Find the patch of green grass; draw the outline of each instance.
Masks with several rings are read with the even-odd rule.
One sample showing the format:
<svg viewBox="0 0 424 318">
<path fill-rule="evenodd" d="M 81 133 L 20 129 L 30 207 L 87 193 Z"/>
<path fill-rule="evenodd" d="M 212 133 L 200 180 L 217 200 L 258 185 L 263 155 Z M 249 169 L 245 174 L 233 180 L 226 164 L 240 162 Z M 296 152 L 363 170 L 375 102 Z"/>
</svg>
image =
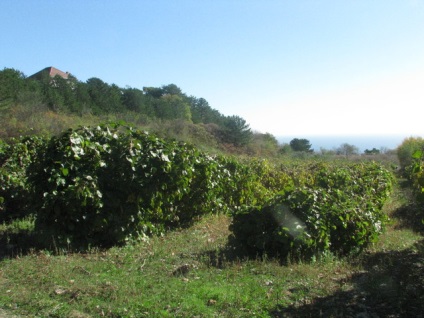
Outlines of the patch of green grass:
<svg viewBox="0 0 424 318">
<path fill-rule="evenodd" d="M 21 219 L 14 220 L 11 222 L 5 223 L 7 222 L 0 223 L 0 234 L 4 235 L 10 233 L 16 233 L 20 232 L 25 231 L 29 232 L 34 230 L 34 220 L 35 222 L 34 216 L 28 216 L 28 217 Z"/>
<path fill-rule="evenodd" d="M 287 261 L 285 265 L 280 264 L 282 260 L 263 258 L 247 258 L 242 251 L 228 245 L 230 218 L 221 215 L 205 217 L 191 227 L 135 244 L 103 250 L 94 249 L 86 253 L 34 251 L 11 258 L 4 258 L 0 263 L 0 307 L 10 313 L 31 317 L 316 317 L 337 317 L 361 314 L 399 317 L 416 316 L 423 311 L 424 296 L 422 280 L 423 239 L 421 234 L 406 227 L 398 227 L 402 221 L 393 216 L 393 223 L 379 241 L 360 255 L 340 258 L 327 253 L 307 263 Z M 387 213 L 393 214 L 403 206 L 402 197 L 396 197 L 386 205 Z M 11 228 L 25 228 L 24 224 L 16 224 Z M 11 227 L 5 229 L 3 224 L 0 231 L 7 232 Z"/>
<path fill-rule="evenodd" d="M 6 255 L 11 256 L 15 256 L 24 253 L 29 249 L 34 246 L 34 222 L 35 220 L 33 216 L 28 216 L 28 217 L 21 219 L 14 220 L 10 222 L 6 223 L 7 222 L 0 223 L 0 259 Z"/>
</svg>

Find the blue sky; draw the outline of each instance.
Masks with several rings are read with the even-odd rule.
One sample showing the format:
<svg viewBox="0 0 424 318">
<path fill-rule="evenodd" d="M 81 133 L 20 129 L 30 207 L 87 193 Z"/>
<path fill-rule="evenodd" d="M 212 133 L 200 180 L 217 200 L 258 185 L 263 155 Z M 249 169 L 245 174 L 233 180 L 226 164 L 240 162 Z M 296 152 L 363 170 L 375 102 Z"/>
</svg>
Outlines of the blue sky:
<svg viewBox="0 0 424 318">
<path fill-rule="evenodd" d="M 387 135 L 424 136 L 424 0 L 332 0 L 279 0 L 184 0 L 118 1 L 102 0 L 44 1 L 3 0 L 0 4 L 1 47 L 0 54 L 1 68 L 12 67 L 30 75 L 47 66 L 53 66 L 72 73 L 82 82 L 93 76 L 122 87 L 160 86 L 174 83 L 187 94 L 205 98 L 211 106 L 226 115 L 238 115 L 246 119 L 254 130 L 271 133 L 277 136 L 290 135 Z"/>
</svg>

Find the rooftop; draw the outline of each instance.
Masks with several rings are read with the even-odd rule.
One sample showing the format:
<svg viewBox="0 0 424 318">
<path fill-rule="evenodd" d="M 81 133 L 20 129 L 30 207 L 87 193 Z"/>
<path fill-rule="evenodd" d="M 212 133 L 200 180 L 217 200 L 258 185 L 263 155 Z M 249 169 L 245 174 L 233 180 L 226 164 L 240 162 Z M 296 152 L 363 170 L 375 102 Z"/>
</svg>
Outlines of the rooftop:
<svg viewBox="0 0 424 318">
<path fill-rule="evenodd" d="M 64 72 L 58 69 L 51 66 L 50 67 L 46 67 L 46 68 L 28 77 L 37 79 L 41 78 L 44 74 L 48 74 L 51 77 L 59 76 L 67 80 L 70 74 L 68 72 Z"/>
</svg>

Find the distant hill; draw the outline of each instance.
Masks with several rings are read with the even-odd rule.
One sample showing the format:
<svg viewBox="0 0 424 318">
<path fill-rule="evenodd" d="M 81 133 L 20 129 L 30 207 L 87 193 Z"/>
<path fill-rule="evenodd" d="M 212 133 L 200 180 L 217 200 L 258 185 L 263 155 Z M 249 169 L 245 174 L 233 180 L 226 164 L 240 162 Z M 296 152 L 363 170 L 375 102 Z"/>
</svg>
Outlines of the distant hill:
<svg viewBox="0 0 424 318">
<path fill-rule="evenodd" d="M 363 153 L 365 149 L 370 149 L 374 148 L 379 149 L 383 148 L 386 149 L 395 149 L 401 144 L 405 137 L 406 136 L 400 135 L 391 135 L 383 136 L 379 135 L 359 136 L 350 135 L 342 136 L 333 135 L 335 136 L 299 136 L 302 138 L 304 138 L 309 140 L 315 152 L 319 152 L 321 148 L 328 150 L 332 150 L 340 146 L 341 144 L 346 143 L 356 146 L 359 150 L 360 153 Z M 300 138 L 297 136 L 280 136 L 276 138 L 282 144 L 290 142 L 293 138 Z"/>
</svg>

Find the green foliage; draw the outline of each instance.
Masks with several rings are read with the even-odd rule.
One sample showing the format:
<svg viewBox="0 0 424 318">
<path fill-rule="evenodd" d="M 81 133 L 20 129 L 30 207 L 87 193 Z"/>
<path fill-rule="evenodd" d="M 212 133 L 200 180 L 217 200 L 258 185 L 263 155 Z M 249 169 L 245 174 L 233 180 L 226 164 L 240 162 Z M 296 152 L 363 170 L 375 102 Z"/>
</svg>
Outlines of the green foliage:
<svg viewBox="0 0 424 318">
<path fill-rule="evenodd" d="M 412 156 L 412 164 L 408 168 L 409 174 L 409 178 L 412 182 L 414 191 L 417 199 L 421 202 L 424 202 L 424 146 L 423 148 L 415 151 Z"/>
<path fill-rule="evenodd" d="M 19 93 L 25 86 L 24 76 L 23 73 L 17 70 L 9 68 L 4 68 L 0 73 L 0 103 L 1 103 L 7 100 L 15 101 Z"/>
<path fill-rule="evenodd" d="M 164 140 L 139 130 L 112 124 L 92 128 L 82 127 L 76 130 L 70 129 L 59 136 L 51 138 L 47 145 L 39 139 L 29 138 L 1 146 L 2 181 L 1 206 L 10 219 L 28 211 L 37 213 L 36 228 L 47 240 L 53 238 L 57 244 L 71 243 L 76 246 L 98 245 L 103 246 L 124 243 L 130 239 L 161 233 L 167 229 L 189 223 L 202 215 L 210 213 L 234 213 L 232 229 L 236 238 L 254 251 L 282 254 L 293 252 L 330 250 L 335 252 L 346 253 L 365 246 L 376 238 L 383 228 L 386 220 L 381 208 L 391 189 L 392 175 L 381 166 L 372 162 L 360 164 L 335 163 L 331 165 L 322 163 L 277 165 L 264 160 L 243 160 L 221 156 L 210 156 L 185 143 Z"/>
<path fill-rule="evenodd" d="M 191 114 L 189 105 L 184 99 L 184 98 L 178 95 L 174 95 L 166 94 L 159 99 L 154 102 L 155 113 L 157 118 L 168 120 L 175 119 L 183 119 L 189 121 L 191 120 Z"/>
<path fill-rule="evenodd" d="M 203 98 L 197 98 L 190 95 L 189 100 L 193 123 L 202 123 L 206 124 L 213 123 L 221 126 L 225 118 L 221 113 L 215 109 L 211 108 L 208 102 Z"/>
<path fill-rule="evenodd" d="M 253 133 L 252 139 L 248 147 L 249 153 L 256 156 L 265 157 L 276 157 L 280 151 L 280 147 L 278 142 L 276 138 L 272 135 L 268 133 L 263 134 L 261 133 Z"/>
<path fill-rule="evenodd" d="M 0 142 L 0 221 L 8 221 L 17 218 L 24 217 L 32 212 L 29 208 L 29 202 L 31 195 L 31 188 L 28 182 L 27 173 L 27 169 L 36 156 L 38 151 L 42 151 L 45 142 L 44 139 L 37 137 L 24 137 L 17 139 L 11 139 L 8 143 Z"/>
<path fill-rule="evenodd" d="M 424 201 L 424 139 L 419 137 L 415 138 L 411 137 L 404 140 L 402 144 L 398 147 L 397 152 L 403 174 L 412 184 L 412 185 L 416 200 L 422 205 Z M 421 220 L 424 225 L 424 216 Z"/>
<path fill-rule="evenodd" d="M 265 202 L 275 196 L 275 194 L 279 192 L 283 189 L 290 189 L 294 186 L 294 182 L 293 177 L 283 166 L 279 166 L 270 162 L 266 160 L 253 159 L 246 163 L 250 168 L 250 172 L 256 179 L 256 190 L 257 192 L 261 191 L 263 194 L 260 199 L 255 202 L 255 204 L 261 204 Z"/>
<path fill-rule="evenodd" d="M 290 141 L 290 147 L 291 147 L 293 151 L 302 152 L 313 152 L 312 148 L 311 150 L 312 145 L 310 144 L 309 140 L 305 139 L 301 139 L 295 138 L 294 139 Z"/>
<path fill-rule="evenodd" d="M 403 173 L 408 176 L 411 172 L 407 169 L 410 169 L 412 164 L 413 164 L 414 160 L 413 156 L 416 151 L 424 149 L 424 139 L 420 137 L 410 137 L 405 139 L 399 147 L 398 145 L 397 152 L 398 158 L 400 163 L 401 169 Z"/>
<path fill-rule="evenodd" d="M 260 200 L 260 194 L 258 197 L 254 192 L 259 189 L 255 189 L 255 175 L 252 174 L 250 168 L 246 165 L 244 165 L 234 158 L 220 157 L 218 159 L 221 166 L 222 167 L 219 182 L 220 186 L 216 198 L 222 206 L 226 208 L 226 212 L 239 209 L 243 206 L 255 204 L 258 199 Z"/>
<path fill-rule="evenodd" d="M 381 151 L 379 149 L 373 148 L 371 150 L 367 149 L 364 152 L 364 154 L 371 155 L 380 154 Z"/>
<path fill-rule="evenodd" d="M 249 208 L 235 214 L 231 228 L 235 239 L 244 245 L 254 254 L 261 253 L 283 256 L 293 253 L 300 255 L 306 252 L 320 252 L 328 250 L 337 253 L 345 254 L 365 247 L 368 243 L 373 242 L 382 231 L 387 220 L 386 216 L 382 211 L 382 205 L 392 189 L 393 178 L 391 173 L 376 163 L 356 164 L 339 167 L 322 164 L 305 167 L 309 171 L 308 182 L 300 181 L 298 186 L 281 188 L 281 192 L 262 206 Z"/>
<path fill-rule="evenodd" d="M 174 84 L 165 85 L 161 87 L 145 87 L 141 90 L 136 88 L 121 88 L 114 84 L 108 84 L 98 78 L 91 78 L 84 82 L 79 81 L 69 73 L 66 79 L 58 75 L 53 78 L 46 72 L 40 72 L 35 76 L 25 77 L 23 73 L 12 69 L 4 69 L 0 74 L 0 109 L 8 109 L 0 118 L 0 137 L 10 137 L 38 133 L 49 134 L 58 134 L 64 129 L 81 125 L 91 125 L 92 121 L 83 122 L 86 117 L 99 117 L 97 123 L 124 120 L 145 129 L 151 125 L 155 126 L 170 125 L 175 121 L 185 121 L 188 125 L 194 123 L 202 129 L 193 129 L 194 133 L 206 130 L 213 144 L 221 143 L 221 150 L 233 153 L 246 153 L 252 155 L 261 155 L 275 152 L 275 138 L 268 134 L 261 138 L 252 139 L 252 133 L 246 121 L 238 116 L 225 116 L 211 107 L 205 99 L 186 95 L 179 87 Z M 68 117 L 74 117 L 70 120 L 76 120 L 76 115 L 80 117 L 77 124 L 62 125 L 62 122 L 68 122 Z M 180 140 L 188 140 L 197 138 L 177 135 Z M 44 114 L 50 110 L 55 114 Z M 47 123 L 42 122 L 45 116 Z M 59 115 L 67 118 L 57 118 Z"/>
<path fill-rule="evenodd" d="M 147 98 L 141 90 L 134 88 L 127 88 L 123 90 L 122 101 L 125 107 L 130 111 L 147 115 L 149 117 L 154 117 L 154 110 L 151 106 L 147 101 Z"/>
<path fill-rule="evenodd" d="M 170 219 L 163 210 L 168 201 L 163 204 L 163 198 L 170 199 L 175 197 L 175 193 L 167 193 L 167 177 L 171 167 L 170 158 L 172 154 L 163 141 L 153 136 L 129 130 L 122 137 L 116 128 L 111 130 L 107 127 L 83 128 L 75 131 L 70 130 L 59 136 L 51 139 L 47 149 L 31 169 L 31 177 L 35 191 L 35 207 L 38 213 L 36 228 L 48 235 L 54 235 L 60 242 L 70 241 L 74 243 L 109 244 L 123 241 L 140 229 L 144 234 L 160 232 L 152 223 L 152 219 Z"/>
<path fill-rule="evenodd" d="M 249 166 L 241 163 L 234 159 L 223 157 L 212 157 L 202 153 L 197 149 L 184 143 L 168 142 L 157 137 L 134 129 L 112 125 L 93 128 L 84 127 L 76 130 L 69 130 L 58 137 L 53 137 L 49 142 L 46 150 L 41 153 L 30 168 L 30 179 L 34 187 L 33 209 L 37 212 L 36 229 L 47 237 L 54 237 L 57 243 L 104 245 L 123 243 L 130 238 L 160 233 L 168 228 L 193 221 L 197 216 L 212 212 L 226 213 L 242 206 L 261 203 L 268 194 L 261 190 L 259 182 Z"/>
<path fill-rule="evenodd" d="M 121 89 L 114 84 L 110 85 L 104 82 L 98 78 L 91 78 L 87 80 L 87 90 L 91 99 L 92 109 L 95 114 L 112 113 L 116 113 L 124 110 L 124 108 L 121 99 Z"/>
<path fill-rule="evenodd" d="M 232 143 L 237 146 L 243 146 L 248 144 L 252 138 L 252 134 L 251 130 L 248 125 L 244 119 L 238 116 L 230 116 L 225 119 L 224 125 L 225 129 L 224 136 L 224 142 Z"/>
</svg>

